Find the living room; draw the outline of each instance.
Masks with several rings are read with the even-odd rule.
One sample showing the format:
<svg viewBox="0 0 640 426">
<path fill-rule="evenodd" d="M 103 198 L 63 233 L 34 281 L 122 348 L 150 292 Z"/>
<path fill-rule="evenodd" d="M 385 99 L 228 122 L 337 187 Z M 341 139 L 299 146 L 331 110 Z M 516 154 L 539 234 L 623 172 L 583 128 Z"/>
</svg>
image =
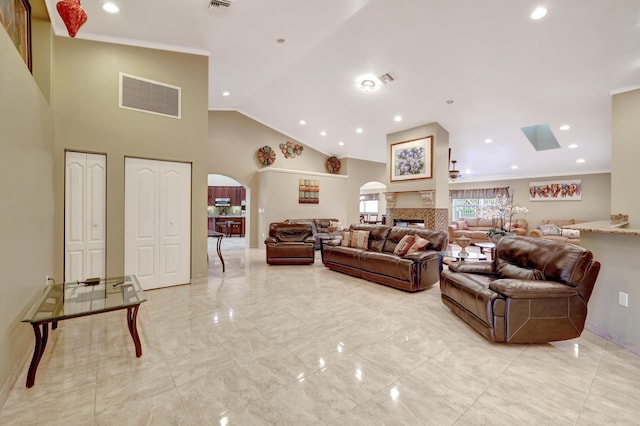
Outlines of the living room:
<svg viewBox="0 0 640 426">
<path fill-rule="evenodd" d="M 0 380 L 5 398 L 30 353 L 34 338 L 28 326 L 20 322 L 30 301 L 42 289 L 46 276 L 63 277 L 64 215 L 64 151 L 102 152 L 108 156 L 107 244 L 107 274 L 116 275 L 124 272 L 123 247 L 124 160 L 127 156 L 190 162 L 193 167 L 191 222 L 191 286 L 171 290 L 171 297 L 184 297 L 188 291 L 214 305 L 216 300 L 208 299 L 207 282 L 223 295 L 246 269 L 238 266 L 225 282 L 219 270 L 211 278 L 206 260 L 206 174 L 215 173 L 231 177 L 250 189 L 251 198 L 247 200 L 249 264 L 274 281 L 279 270 L 262 268 L 264 233 L 268 222 L 292 217 L 337 217 L 347 224 L 359 220 L 358 189 L 368 181 L 386 182 L 390 192 L 407 190 L 404 185 L 391 185 L 386 163 L 342 157 L 342 172 L 334 176 L 326 171 L 327 154 L 237 111 L 207 111 L 207 60 L 204 56 L 53 36 L 50 22 L 35 20 L 34 43 L 42 50 L 34 56 L 34 74 L 29 73 L 8 37 L 0 33 L 3 78 L 0 83 L 3 128 L 2 189 L 8 207 L 2 211 L 6 244 L 0 259 L 5 278 L 0 286 L 3 295 L 0 321 L 4 326 L 0 338 Z M 633 158 L 638 158 L 633 136 L 638 129 L 625 130 L 613 125 L 613 139 L 623 143 L 615 145 L 611 171 L 569 176 L 581 180 L 584 190 L 581 202 L 529 202 L 528 191 L 530 181 L 567 178 L 559 175 L 477 182 L 446 182 L 437 190 L 442 198 L 438 207 L 449 209 L 448 189 L 509 186 L 514 192 L 516 202 L 529 208 L 525 216 L 531 228 L 546 218 L 574 218 L 588 221 L 606 219 L 613 213 L 626 213 L 635 221 L 640 210 L 632 198 Z M 602 359 L 604 368 L 634 368 L 639 364 L 635 353 L 620 349 L 622 365 L 605 362 L 604 349 L 623 346 L 633 350 L 640 345 L 635 325 L 639 311 L 634 302 L 638 293 L 635 288 L 637 244 L 630 236 L 620 240 L 586 241 L 610 272 L 603 270 L 595 288 L 605 289 L 614 282 L 616 286 L 600 296 L 598 332 L 579 344 L 585 348 L 578 363 Z M 310 280 L 306 269 L 295 269 L 286 275 L 290 283 L 306 281 L 313 287 L 328 281 L 331 291 L 344 291 L 347 304 L 320 291 L 311 300 L 292 284 L 281 284 L 297 304 L 337 314 L 325 301 L 355 312 L 371 312 L 360 306 L 371 300 L 380 310 L 399 308 L 406 303 L 427 310 L 443 308 L 426 292 L 421 303 L 398 291 L 377 288 L 317 271 L 317 264 Z M 168 120 L 145 114 L 126 112 L 117 107 L 118 73 L 124 71 L 183 86 L 183 120 Z M 491 367 L 521 347 L 498 349 L 481 345 L 473 334 L 464 332 L 434 357 L 455 364 L 454 354 L 459 351 L 471 359 L 474 351 L 489 356 Z M 255 152 L 264 145 L 276 147 L 287 140 L 304 145 L 304 154 L 287 160 L 280 155 L 269 170 L 259 165 Z M 298 204 L 298 180 L 309 176 L 320 179 L 320 204 L 314 206 Z M 397 208 L 415 208 L 423 205 L 419 190 L 432 189 L 420 184 L 397 199 Z M 240 311 L 276 330 L 286 335 L 275 320 L 283 315 L 269 310 L 273 321 L 249 311 Z M 142 305 L 151 331 L 153 322 L 169 328 L 170 324 L 158 318 L 165 312 Z M 520 366 L 526 373 L 531 371 L 524 361 L 536 366 L 535 357 L 550 347 L 532 347 Z M 465 325 L 439 315 L 429 316 L 430 324 L 455 328 Z M 619 394 L 631 394 L 639 379 L 630 372 L 631 380 L 615 376 L 631 388 L 618 389 Z M 444 150 L 433 168 L 438 173 L 446 173 L 449 167 Z M 156 339 L 144 340 L 146 360 L 154 360 Z M 629 309 L 618 308 L 618 291 L 631 295 Z M 628 421 L 636 412 L 623 400 L 616 403 Z M 126 342 L 113 357 L 134 361 Z M 384 321 L 394 322 L 393 315 L 374 319 L 381 335 L 386 331 Z M 158 291 L 149 305 L 159 306 L 170 302 Z M 256 295 L 267 295 L 271 281 L 261 282 Z M 587 408 L 580 419 L 586 423 L 597 417 Z M 108 323 L 111 329 L 125 328 L 118 317 Z M 470 361 L 459 368 L 471 374 L 477 367 Z M 420 121 L 399 129 L 422 127 L 431 123 Z M 82 340 L 86 334 L 73 335 L 70 326 L 60 330 Z M 558 351 L 573 353 L 574 347 L 558 345 Z M 339 320 L 367 322 L 362 315 Z M 358 353 L 374 356 L 372 346 Z M 293 311 L 295 318 L 302 318 L 306 312 Z M 330 337 L 318 330 L 317 340 Z M 238 260 L 247 252 L 237 251 Z M 341 328 L 335 321 L 332 332 Z M 426 365 L 422 377 L 429 377 Z M 412 312 L 411 320 L 421 320 Z M 50 373 L 42 369 L 42 379 Z M 593 398 L 599 389 L 595 382 Z"/>
</svg>

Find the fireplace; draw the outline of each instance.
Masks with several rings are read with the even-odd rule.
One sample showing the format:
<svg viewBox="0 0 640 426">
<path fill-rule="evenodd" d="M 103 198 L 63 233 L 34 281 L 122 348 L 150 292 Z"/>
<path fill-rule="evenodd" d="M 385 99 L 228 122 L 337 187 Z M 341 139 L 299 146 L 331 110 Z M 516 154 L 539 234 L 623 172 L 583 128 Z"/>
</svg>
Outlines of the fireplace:
<svg viewBox="0 0 640 426">
<path fill-rule="evenodd" d="M 393 219 L 393 225 L 395 226 L 406 227 L 417 227 L 424 228 L 425 226 L 425 221 L 422 219 Z"/>
<path fill-rule="evenodd" d="M 421 224 L 423 228 L 447 231 L 448 219 L 448 209 L 426 208 L 391 208 L 387 210 L 387 223 L 397 226 L 407 226 Z"/>
</svg>

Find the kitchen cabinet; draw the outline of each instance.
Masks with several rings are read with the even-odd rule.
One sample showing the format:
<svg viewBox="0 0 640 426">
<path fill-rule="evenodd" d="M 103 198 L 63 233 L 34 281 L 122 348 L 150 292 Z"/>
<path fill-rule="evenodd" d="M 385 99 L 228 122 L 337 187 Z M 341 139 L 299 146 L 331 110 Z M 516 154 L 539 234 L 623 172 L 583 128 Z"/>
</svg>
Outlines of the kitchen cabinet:
<svg viewBox="0 0 640 426">
<path fill-rule="evenodd" d="M 213 187 L 209 187 L 208 202 L 211 206 L 215 205 L 215 198 L 229 198 L 231 206 L 241 206 L 242 201 L 246 200 L 246 191 L 244 187 L 240 186 L 217 186 Z"/>
<path fill-rule="evenodd" d="M 216 187 L 210 186 L 208 188 L 208 206 L 214 206 L 215 204 L 216 192 Z"/>
</svg>

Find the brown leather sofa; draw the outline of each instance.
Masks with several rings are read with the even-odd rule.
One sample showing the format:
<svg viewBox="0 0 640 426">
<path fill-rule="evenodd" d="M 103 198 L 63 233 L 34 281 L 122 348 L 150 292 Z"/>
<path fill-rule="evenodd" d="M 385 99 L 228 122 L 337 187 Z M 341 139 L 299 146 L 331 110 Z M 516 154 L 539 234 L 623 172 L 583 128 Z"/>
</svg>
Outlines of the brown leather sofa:
<svg viewBox="0 0 640 426">
<path fill-rule="evenodd" d="M 323 246 L 323 262 L 327 268 L 365 279 L 374 282 L 411 292 L 422 290 L 438 282 L 441 260 L 440 252 L 446 249 L 448 243 L 447 232 L 404 227 L 395 227 L 384 225 L 362 224 L 352 224 L 348 231 L 369 231 L 368 245 L 366 249 L 342 246 L 337 239 Z M 416 235 L 428 240 L 428 245 L 422 250 L 400 257 L 393 252 L 404 235 Z"/>
<path fill-rule="evenodd" d="M 315 218 L 313 219 L 286 219 L 285 222 L 290 223 L 306 223 L 312 225 L 312 232 L 315 239 L 315 249 L 318 250 L 321 248 L 321 240 L 326 240 L 331 238 L 335 235 L 339 235 L 341 233 L 339 231 L 329 234 L 329 227 L 332 222 L 337 223 L 341 222 L 337 219 L 333 218 Z"/>
<path fill-rule="evenodd" d="M 496 342 L 519 343 L 546 342 L 577 338 L 583 330 L 587 314 L 587 304 L 600 269 L 600 263 L 594 260 L 591 252 L 581 247 L 532 237 L 505 236 L 497 243 L 495 261 L 477 262 L 461 262 L 449 265 L 449 269 L 442 272 L 440 282 L 442 302 L 464 321 L 490 341 Z"/>
<path fill-rule="evenodd" d="M 270 224 L 269 231 L 269 236 L 265 239 L 266 251 L 266 262 L 271 265 L 276 264 L 310 264 L 314 263 L 315 257 L 315 239 L 312 233 L 312 228 L 310 224 L 298 223 L 275 222 Z"/>
<path fill-rule="evenodd" d="M 454 243 L 458 237 L 466 237 L 471 239 L 471 243 L 482 242 L 490 242 L 487 233 L 493 227 L 493 223 L 492 219 L 476 218 L 466 218 L 466 219 L 448 224 L 449 242 Z M 507 223 L 505 227 L 516 235 L 520 236 L 524 236 L 527 234 L 528 226 L 527 220 L 520 218 L 513 218 L 513 224 Z M 465 222 L 464 227 L 461 222 Z"/>
</svg>

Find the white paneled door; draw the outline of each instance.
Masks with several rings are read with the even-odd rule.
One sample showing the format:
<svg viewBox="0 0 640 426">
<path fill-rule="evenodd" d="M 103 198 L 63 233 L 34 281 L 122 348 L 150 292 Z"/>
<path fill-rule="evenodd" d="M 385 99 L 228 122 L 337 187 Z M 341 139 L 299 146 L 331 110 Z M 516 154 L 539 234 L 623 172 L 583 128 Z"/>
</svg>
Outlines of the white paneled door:
<svg viewBox="0 0 640 426">
<path fill-rule="evenodd" d="M 105 278 L 105 269 L 106 257 L 105 246 L 106 182 L 106 155 L 92 154 L 70 151 L 65 153 L 65 281 L 74 281 L 94 277 Z"/>
<path fill-rule="evenodd" d="M 158 288 L 190 282 L 190 260 L 191 164 L 133 158 L 125 158 L 125 253 L 124 274 L 136 274 L 143 289 Z"/>
</svg>

